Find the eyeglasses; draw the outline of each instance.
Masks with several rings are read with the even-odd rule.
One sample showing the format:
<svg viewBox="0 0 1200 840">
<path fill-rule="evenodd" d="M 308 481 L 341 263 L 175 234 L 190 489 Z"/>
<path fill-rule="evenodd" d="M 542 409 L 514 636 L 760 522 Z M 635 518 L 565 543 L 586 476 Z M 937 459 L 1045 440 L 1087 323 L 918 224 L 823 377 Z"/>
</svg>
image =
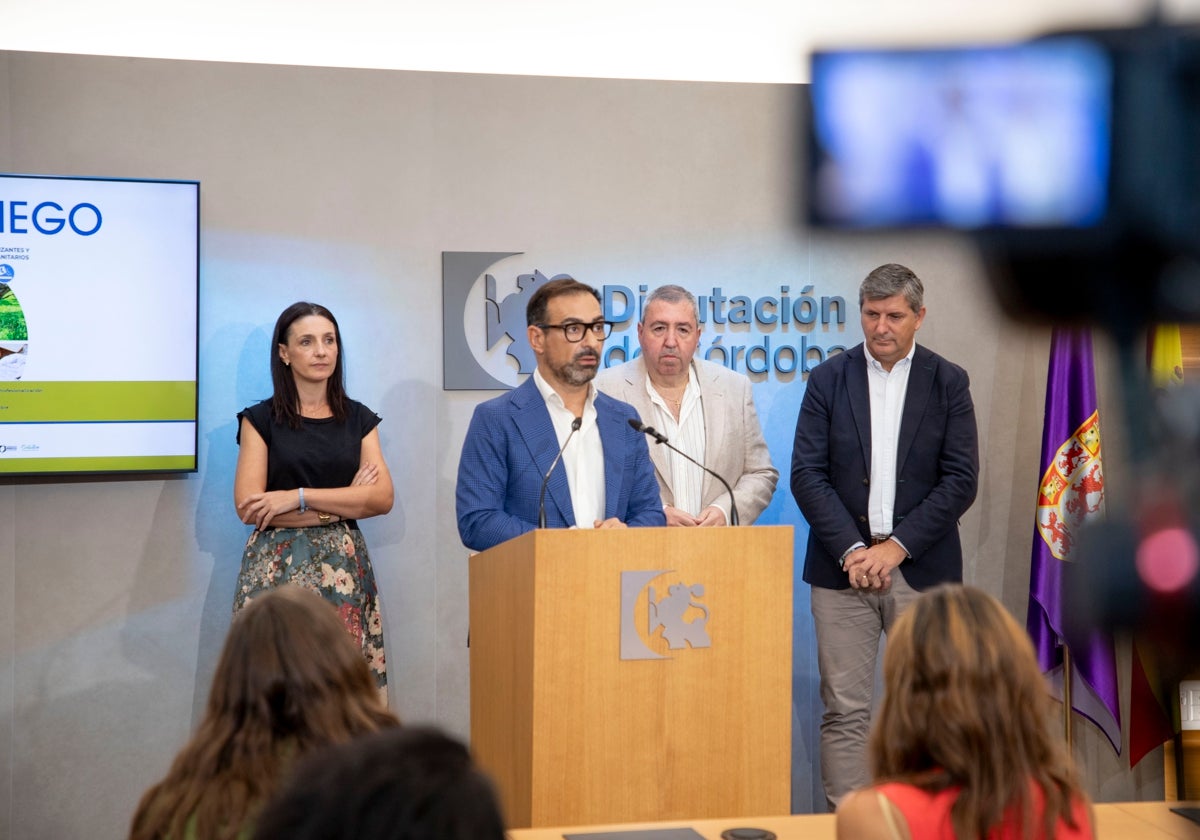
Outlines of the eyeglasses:
<svg viewBox="0 0 1200 840">
<path fill-rule="evenodd" d="M 544 331 L 550 329 L 561 329 L 567 342 L 576 343 L 581 341 L 586 333 L 590 332 L 592 336 L 602 340 L 607 338 L 611 333 L 614 323 L 605 321 L 598 321 L 591 323 L 575 322 L 563 324 L 535 324 L 538 328 Z"/>
</svg>

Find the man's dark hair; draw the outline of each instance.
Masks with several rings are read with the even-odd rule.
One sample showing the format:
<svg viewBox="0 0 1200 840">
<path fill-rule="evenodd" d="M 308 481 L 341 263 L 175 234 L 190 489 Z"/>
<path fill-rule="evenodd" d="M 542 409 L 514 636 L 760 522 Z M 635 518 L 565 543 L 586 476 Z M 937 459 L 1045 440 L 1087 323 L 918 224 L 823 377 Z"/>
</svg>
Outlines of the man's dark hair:
<svg viewBox="0 0 1200 840">
<path fill-rule="evenodd" d="M 527 319 L 527 325 L 536 325 L 545 323 L 549 301 L 556 297 L 571 294 L 585 293 L 593 296 L 597 301 L 601 302 L 600 293 L 593 287 L 568 277 L 564 277 L 549 281 L 537 289 L 528 302 L 526 311 Z"/>
<path fill-rule="evenodd" d="M 398 728 L 315 753 L 298 766 L 290 781 L 260 814 L 254 840 L 505 840 L 505 829 L 492 784 L 474 764 L 465 746 L 434 727 Z"/>
</svg>

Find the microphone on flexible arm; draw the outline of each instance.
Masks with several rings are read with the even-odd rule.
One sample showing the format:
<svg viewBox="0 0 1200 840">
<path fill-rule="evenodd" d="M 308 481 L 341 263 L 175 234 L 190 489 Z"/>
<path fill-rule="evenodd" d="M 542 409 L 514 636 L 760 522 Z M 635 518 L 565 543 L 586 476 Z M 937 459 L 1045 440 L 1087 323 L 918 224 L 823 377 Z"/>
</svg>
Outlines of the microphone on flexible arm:
<svg viewBox="0 0 1200 840">
<path fill-rule="evenodd" d="M 729 522 L 730 526 L 739 526 L 739 521 L 735 499 L 731 487 L 723 477 L 695 459 L 685 452 L 671 444 L 666 436 L 654 428 L 643 423 L 637 418 L 630 418 L 627 423 L 635 430 L 645 434 L 654 439 L 656 443 L 664 445 L 685 458 L 719 480 L 727 491 L 730 499 L 730 513 Z"/>
<path fill-rule="evenodd" d="M 539 502 L 538 529 L 546 529 L 546 514 L 544 502 L 544 498 L 549 479 L 553 471 L 562 457 L 566 447 L 574 433 L 580 429 L 582 422 L 582 416 L 573 418 L 568 436 L 559 450 L 549 469 L 545 474 L 542 481 L 539 494 Z"/>
</svg>

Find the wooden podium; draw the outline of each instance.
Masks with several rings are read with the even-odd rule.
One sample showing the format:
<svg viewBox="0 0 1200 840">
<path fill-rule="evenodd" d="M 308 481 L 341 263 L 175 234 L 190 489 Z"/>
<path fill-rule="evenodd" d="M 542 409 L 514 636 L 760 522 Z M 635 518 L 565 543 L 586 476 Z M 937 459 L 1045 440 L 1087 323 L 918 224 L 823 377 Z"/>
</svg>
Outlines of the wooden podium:
<svg viewBox="0 0 1200 840">
<path fill-rule="evenodd" d="M 658 528 L 533 531 L 470 558 L 471 751 L 496 782 L 510 828 L 789 813 L 790 801 L 793 531 L 790 526 L 728 528 Z"/>
</svg>

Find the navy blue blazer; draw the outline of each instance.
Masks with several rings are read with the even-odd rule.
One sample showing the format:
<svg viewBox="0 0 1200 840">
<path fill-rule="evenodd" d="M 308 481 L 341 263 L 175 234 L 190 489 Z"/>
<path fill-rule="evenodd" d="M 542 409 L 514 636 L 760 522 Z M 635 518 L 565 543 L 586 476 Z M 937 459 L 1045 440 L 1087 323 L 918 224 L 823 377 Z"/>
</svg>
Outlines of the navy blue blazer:
<svg viewBox="0 0 1200 840">
<path fill-rule="evenodd" d="M 458 471 L 456 501 L 459 532 L 463 543 L 470 549 L 482 551 L 535 528 L 538 520 L 538 498 L 542 480 L 558 452 L 558 442 L 546 403 L 531 377 L 519 387 L 476 406 L 464 443 Z M 605 476 L 605 519 L 616 517 L 630 526 L 665 526 L 666 522 L 645 436 L 629 427 L 627 419 L 638 417 L 633 407 L 598 392 L 595 399 L 597 423 L 603 449 Z M 549 479 L 545 499 L 547 527 L 563 528 L 576 525 L 565 471 L 560 461 Z"/>
<path fill-rule="evenodd" d="M 977 496 L 978 450 L 976 421 L 966 371 L 918 344 L 912 362 L 898 438 L 896 494 L 892 532 L 911 554 L 898 569 L 914 589 L 923 590 L 939 583 L 962 580 L 962 553 L 957 521 Z M 848 578 L 837 563 L 843 553 L 860 540 L 870 545 L 868 510 L 871 451 L 871 421 L 865 351 L 862 343 L 819 364 L 810 374 L 796 427 L 791 470 L 791 490 L 810 528 L 802 579 L 812 585 L 833 589 L 849 588 Z"/>
</svg>

